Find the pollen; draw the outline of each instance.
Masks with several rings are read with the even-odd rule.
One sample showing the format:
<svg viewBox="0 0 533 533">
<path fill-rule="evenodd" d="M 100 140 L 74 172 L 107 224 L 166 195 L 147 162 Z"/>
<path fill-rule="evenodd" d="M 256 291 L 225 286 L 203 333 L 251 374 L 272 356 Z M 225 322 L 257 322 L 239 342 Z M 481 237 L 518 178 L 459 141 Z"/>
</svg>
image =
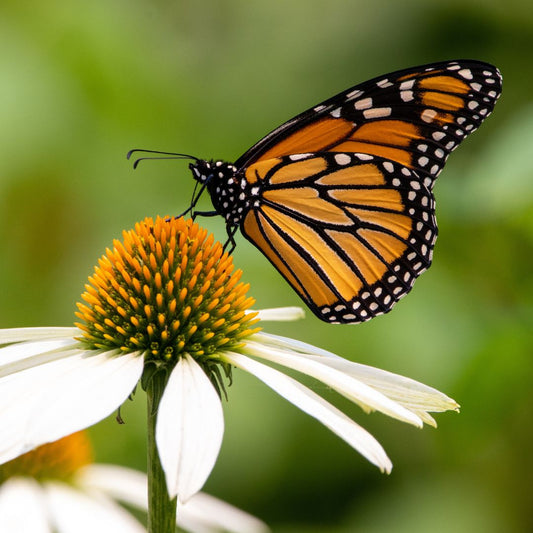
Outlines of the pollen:
<svg viewBox="0 0 533 533">
<path fill-rule="evenodd" d="M 77 325 L 83 332 L 81 341 L 93 349 L 118 350 L 122 353 L 143 350 L 146 362 L 175 364 L 186 352 L 206 367 L 216 363 L 217 351 L 239 348 L 246 337 L 258 331 L 256 314 L 247 311 L 255 301 L 246 295 L 250 285 L 240 282 L 242 272 L 234 269 L 232 259 L 215 238 L 190 219 L 176 218 L 165 219 L 158 217 L 155 221 L 150 218 L 136 224 L 134 229 L 123 232 L 122 240 L 116 240 L 100 259 L 85 289 L 76 315 L 80 321 Z"/>
<path fill-rule="evenodd" d="M 93 461 L 92 448 L 89 440 L 85 432 L 77 432 L 54 442 L 45 444 L 0 466 L 0 484 L 13 476 L 28 476 L 38 480 L 51 479 L 68 480 L 77 470 Z"/>
</svg>

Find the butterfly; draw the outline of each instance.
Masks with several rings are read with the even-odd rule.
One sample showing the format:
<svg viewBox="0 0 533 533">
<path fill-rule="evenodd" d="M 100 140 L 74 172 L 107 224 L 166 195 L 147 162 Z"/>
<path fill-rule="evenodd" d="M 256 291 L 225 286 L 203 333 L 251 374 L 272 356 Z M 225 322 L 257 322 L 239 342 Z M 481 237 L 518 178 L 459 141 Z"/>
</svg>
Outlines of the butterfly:
<svg viewBox="0 0 533 533">
<path fill-rule="evenodd" d="M 232 246 L 237 229 L 267 257 L 318 318 L 330 323 L 360 323 L 391 310 L 395 303 L 410 291 L 416 278 L 430 266 L 437 232 L 433 186 L 449 155 L 492 111 L 501 91 L 502 78 L 497 68 L 487 63 L 470 60 L 456 60 L 425 65 L 390 73 L 352 87 L 289 120 L 261 139 L 233 163 L 203 160 L 184 154 L 169 154 L 195 160 L 189 165 L 199 189 L 185 214 L 221 215 L 225 221 Z M 194 210 L 199 198 L 207 188 L 215 211 L 204 213 Z"/>
</svg>

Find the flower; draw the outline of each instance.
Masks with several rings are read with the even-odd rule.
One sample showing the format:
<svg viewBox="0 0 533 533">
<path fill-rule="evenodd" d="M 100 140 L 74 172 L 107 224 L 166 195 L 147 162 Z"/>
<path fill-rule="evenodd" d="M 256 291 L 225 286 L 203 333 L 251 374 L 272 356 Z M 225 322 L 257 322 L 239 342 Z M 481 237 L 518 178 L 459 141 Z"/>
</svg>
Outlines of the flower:
<svg viewBox="0 0 533 533">
<path fill-rule="evenodd" d="M 299 308 L 250 312 L 253 299 L 246 297 L 247 286 L 240 282 L 241 271 L 234 272 L 231 257 L 201 228 L 188 219 L 159 219 L 140 222 L 102 256 L 87 286 L 77 314 L 80 321 L 75 328 L 29 328 L 0 330 L 0 344 L 11 344 L 0 350 L 0 427 L 9 429 L 0 443 L 0 464 L 32 449 L 95 423 L 117 409 L 140 383 L 145 389 L 158 384 L 156 442 L 170 497 L 185 502 L 202 488 L 216 461 L 222 441 L 224 425 L 221 398 L 225 393 L 224 376 L 231 382 L 233 366 L 249 372 L 305 412 L 316 418 L 383 471 L 390 472 L 392 463 L 377 440 L 338 409 L 293 378 L 261 362 L 275 363 L 314 377 L 368 411 L 376 410 L 419 427 L 436 422 L 428 413 L 459 408 L 455 402 L 438 391 L 407 378 L 355 363 L 302 342 L 260 332 L 257 323 L 260 319 L 293 319 L 303 314 Z"/>
<path fill-rule="evenodd" d="M 0 467 L 0 529 L 3 533 L 40 532 L 99 531 L 103 533 L 118 531 L 122 533 L 140 533 L 146 530 L 138 520 L 117 502 L 122 502 L 143 511 L 147 511 L 146 474 L 121 466 L 92 463 L 92 451 L 88 436 L 83 432 L 78 432 L 52 443 L 48 443 L 5 464 Z M 237 533 L 264 533 L 269 530 L 264 523 L 252 516 L 206 493 L 197 493 L 185 504 L 180 505 L 177 523 L 179 527 L 189 531 L 203 531 L 208 532 L 231 531 Z"/>
</svg>

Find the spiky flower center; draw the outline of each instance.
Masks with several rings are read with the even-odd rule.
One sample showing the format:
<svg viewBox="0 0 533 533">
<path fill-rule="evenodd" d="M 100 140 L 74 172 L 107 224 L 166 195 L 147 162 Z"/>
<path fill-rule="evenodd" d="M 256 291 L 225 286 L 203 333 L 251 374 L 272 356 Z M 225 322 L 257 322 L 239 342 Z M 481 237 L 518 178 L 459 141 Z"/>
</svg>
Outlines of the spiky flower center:
<svg viewBox="0 0 533 533">
<path fill-rule="evenodd" d="M 158 217 L 154 222 L 150 217 L 137 224 L 133 230 L 123 232 L 123 241 L 114 240 L 113 246 L 99 261 L 82 297 L 85 303 L 79 303 L 77 315 L 83 322 L 76 324 L 85 332 L 82 341 L 95 349 L 119 349 L 125 352 L 142 351 L 146 361 L 176 363 L 181 354 L 188 353 L 204 366 L 223 348 L 237 348 L 245 337 L 257 331 L 255 314 L 245 312 L 255 301 L 246 295 L 249 285 L 240 282 L 242 271 L 233 269 L 232 259 L 212 236 L 190 219 L 177 218 L 165 219 Z"/>
<path fill-rule="evenodd" d="M 12 477 L 19 476 L 31 477 L 38 480 L 53 479 L 67 480 L 81 467 L 92 462 L 92 447 L 85 432 L 78 432 L 51 443 L 45 444 L 0 466 L 0 484 Z"/>
</svg>

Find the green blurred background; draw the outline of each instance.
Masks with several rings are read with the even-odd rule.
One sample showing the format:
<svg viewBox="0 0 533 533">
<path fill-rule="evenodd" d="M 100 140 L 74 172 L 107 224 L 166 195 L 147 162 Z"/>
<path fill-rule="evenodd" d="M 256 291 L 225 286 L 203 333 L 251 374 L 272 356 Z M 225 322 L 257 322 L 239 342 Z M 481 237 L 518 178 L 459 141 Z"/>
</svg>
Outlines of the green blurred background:
<svg viewBox="0 0 533 533">
<path fill-rule="evenodd" d="M 177 214 L 188 206 L 194 184 L 185 162 L 145 162 L 135 172 L 124 156 L 130 148 L 147 148 L 191 153 L 201 157 L 234 160 L 259 138 L 291 116 L 356 83 L 396 69 L 452 58 L 476 58 L 496 64 L 504 75 L 504 91 L 493 115 L 450 159 L 436 187 L 440 233 L 431 270 L 419 279 L 411 294 L 388 315 L 359 326 L 326 326 L 309 313 L 300 323 L 266 325 L 266 330 L 311 342 L 353 360 L 407 375 L 443 390 L 462 404 L 461 414 L 438 414 L 439 428 L 419 430 L 376 414 L 368 416 L 315 383 L 313 388 L 344 409 L 381 441 L 395 465 L 391 476 L 383 475 L 334 435 L 249 376 L 236 371 L 225 409 L 226 431 L 221 456 L 205 489 L 259 516 L 277 532 L 449 532 L 517 532 L 533 530 L 532 386 L 533 220 L 533 100 L 532 93 L 533 9 L 529 0 L 432 2 L 411 0 L 401 2 L 353 1 L 185 1 L 153 0 L 73 2 L 4 0 L 0 8 L 0 326 L 71 325 L 76 301 L 97 258 L 120 232 L 146 216 Z M 120 427 L 112 417 L 92 429 L 97 459 L 145 469 L 144 397 L 140 394 L 121 411 L 126 424 Z M 240 237 L 234 257 L 260 307 L 299 305 L 299 299 L 258 251 Z M 223 241 L 226 235 L 222 219 L 201 220 Z"/>
</svg>

